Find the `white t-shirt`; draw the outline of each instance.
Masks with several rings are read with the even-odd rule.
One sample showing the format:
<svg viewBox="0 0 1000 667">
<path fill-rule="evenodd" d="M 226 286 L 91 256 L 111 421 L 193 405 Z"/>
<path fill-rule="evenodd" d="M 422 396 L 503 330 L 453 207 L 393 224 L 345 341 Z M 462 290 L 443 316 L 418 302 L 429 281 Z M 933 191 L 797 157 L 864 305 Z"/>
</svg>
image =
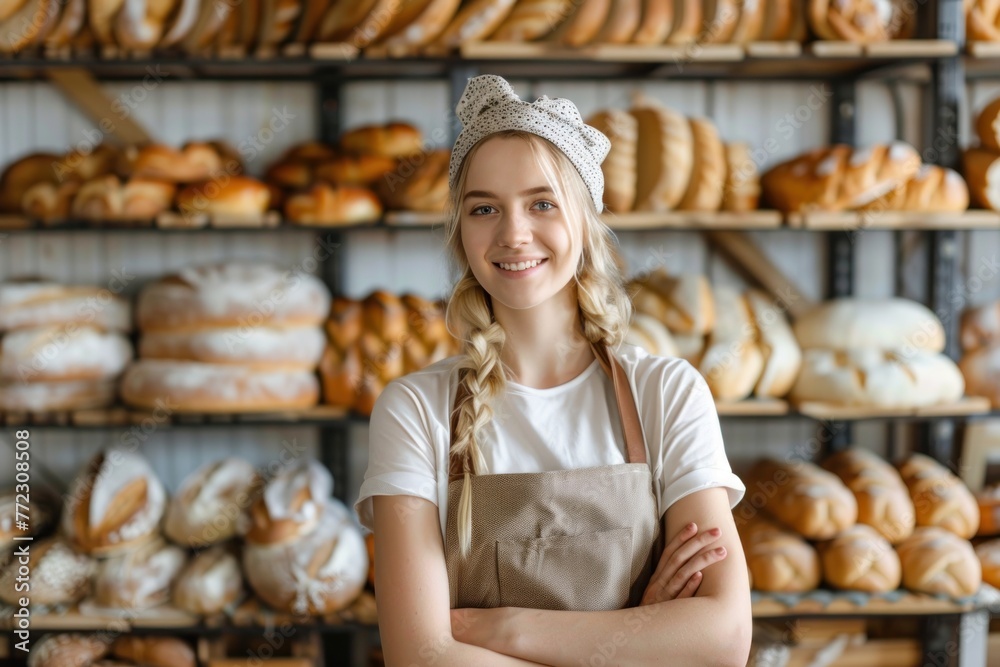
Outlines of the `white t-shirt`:
<svg viewBox="0 0 1000 667">
<path fill-rule="evenodd" d="M 579 376 L 560 386 L 538 390 L 507 381 L 506 395 L 498 404 L 493 421 L 481 432 L 481 449 L 490 473 L 541 472 L 625 463 L 625 445 L 611 380 L 596 360 Z M 725 453 L 718 417 L 710 390 L 699 372 L 683 359 L 653 356 L 637 346 L 624 344 L 614 353 L 626 371 L 639 412 L 660 516 L 676 501 L 695 491 L 715 487 L 726 487 L 733 508 L 745 494 L 745 486 L 732 471 Z M 373 495 L 405 495 L 425 498 L 438 506 L 443 537 L 446 527 L 449 465 L 450 415 L 456 393 L 458 356 L 451 357 L 389 383 L 375 402 L 370 422 L 369 463 L 355 508 L 362 525 L 373 531 Z"/>
</svg>

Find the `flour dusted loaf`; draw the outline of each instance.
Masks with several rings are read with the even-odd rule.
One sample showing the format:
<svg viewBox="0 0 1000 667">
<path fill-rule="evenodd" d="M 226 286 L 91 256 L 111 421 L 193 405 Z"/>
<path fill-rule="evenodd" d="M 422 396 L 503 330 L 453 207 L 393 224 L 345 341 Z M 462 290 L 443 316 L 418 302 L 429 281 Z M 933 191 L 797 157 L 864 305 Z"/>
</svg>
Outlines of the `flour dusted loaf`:
<svg viewBox="0 0 1000 667">
<path fill-rule="evenodd" d="M 651 316 L 636 311 L 630 324 L 624 340 L 627 343 L 643 348 L 652 355 L 668 357 L 674 357 L 679 356 L 679 351 L 667 327 L 662 322 Z"/>
<path fill-rule="evenodd" d="M 852 447 L 829 456 L 822 462 L 822 467 L 838 476 L 853 493 L 858 505 L 858 523 L 870 526 L 891 543 L 897 543 L 911 535 L 916 523 L 915 510 L 909 492 L 896 468 L 873 453 L 859 447 Z"/>
<path fill-rule="evenodd" d="M 22 382 L 0 382 L 0 410 L 12 411 L 43 412 L 70 410 L 81 410 L 108 407 L 115 403 L 118 392 L 118 379 L 107 379 L 94 381 Z"/>
<path fill-rule="evenodd" d="M 247 327 L 215 327 L 180 332 L 158 331 L 144 333 L 139 342 L 139 354 L 144 359 L 191 361 L 220 364 L 237 364 L 241 366 L 261 370 L 290 371 L 316 369 L 326 344 L 326 338 L 321 328 L 315 325 L 290 327 L 264 326 Z"/>
<path fill-rule="evenodd" d="M 632 296 L 633 303 L 637 311 L 651 315 L 665 324 L 672 333 L 702 335 L 711 332 L 715 324 L 716 310 L 712 290 L 705 276 L 700 274 L 684 274 L 672 276 L 662 269 L 657 269 L 646 276 L 634 279 L 628 283 L 627 287 Z"/>
<path fill-rule="evenodd" d="M 111 647 L 111 653 L 116 657 L 124 660 L 128 660 L 145 667 L 196 667 L 195 652 L 188 643 L 178 638 L 172 637 L 140 637 L 132 635 L 122 635 L 115 640 Z"/>
<path fill-rule="evenodd" d="M 900 298 L 876 299 L 840 298 L 827 301 L 810 310 L 795 321 L 794 333 L 803 349 L 820 348 L 839 350 L 867 349 L 888 350 L 942 352 L 945 346 L 945 332 L 940 320 L 929 308 L 917 302 Z"/>
<path fill-rule="evenodd" d="M 101 634 L 51 634 L 43 636 L 32 648 L 28 655 L 28 667 L 88 667 L 94 661 L 106 656 L 110 649 L 111 639 Z"/>
<path fill-rule="evenodd" d="M 137 300 L 137 324 L 142 331 L 186 331 L 208 327 L 239 327 L 250 328 L 260 325 L 285 326 L 316 326 L 324 320 L 329 310 L 331 297 L 328 288 L 317 278 L 309 274 L 283 270 L 273 264 L 230 263 L 189 267 L 149 285 L 142 290 Z"/>
<path fill-rule="evenodd" d="M 733 513 L 746 557 L 753 588 L 762 591 L 784 593 L 799 593 L 813 590 L 819 585 L 821 577 L 820 560 L 814 547 L 801 537 L 766 516 L 763 511 L 745 503 Z"/>
<path fill-rule="evenodd" d="M 367 549 L 360 531 L 352 521 L 346 507 L 334 498 L 326 500 L 320 512 L 319 520 L 312 531 L 290 541 L 260 544 L 248 541 L 243 551 L 243 564 L 247 580 L 258 596 L 277 609 L 297 614 L 326 614 L 345 608 L 359 595 L 366 581 L 369 567 Z"/>
<path fill-rule="evenodd" d="M 760 377 L 764 366 L 763 352 L 756 340 L 753 318 L 746 300 L 736 289 L 724 286 L 714 286 L 713 297 L 716 309 L 715 323 L 699 367 L 714 397 L 721 401 L 732 401 L 746 398 L 752 391 Z"/>
<path fill-rule="evenodd" d="M 178 576 L 173 586 L 171 602 L 177 607 L 190 613 L 200 615 L 209 615 L 218 613 L 235 605 L 243 597 L 243 576 L 239 560 L 224 547 L 218 545 L 196 553 Z"/>
<path fill-rule="evenodd" d="M 755 491 L 760 490 L 766 495 L 762 507 L 785 525 L 804 537 L 817 540 L 830 539 L 856 523 L 858 510 L 854 496 L 838 477 L 814 464 L 804 461 L 782 461 L 774 459 L 763 459 L 754 465 L 749 474 L 747 487 Z"/>
<path fill-rule="evenodd" d="M 129 332 L 132 328 L 132 314 L 129 302 L 113 294 L 108 290 L 96 287 L 63 285 L 45 280 L 24 279 L 0 283 L 0 331 L 4 331 L 45 326 L 55 326 L 73 323 L 92 326 L 107 331 Z"/>
<path fill-rule="evenodd" d="M 825 582 L 834 588 L 872 593 L 884 593 L 897 589 L 901 580 L 901 568 L 899 556 L 888 541 L 871 527 L 864 524 L 858 524 L 848 528 L 829 541 L 818 545 Z"/>
<path fill-rule="evenodd" d="M 109 449 L 94 456 L 74 481 L 66 498 L 62 518 L 62 530 L 72 545 L 83 552 L 96 555 L 118 554 L 150 540 L 156 535 L 166 504 L 165 490 L 146 459 L 133 452 L 117 449 Z"/>
<path fill-rule="evenodd" d="M 164 532 L 169 539 L 182 546 L 201 547 L 225 541 L 237 535 L 240 525 L 258 494 L 261 481 L 252 465 L 243 459 L 233 457 L 205 464 L 187 477 L 171 500 L 165 517 Z"/>
<path fill-rule="evenodd" d="M 924 164 L 913 178 L 901 184 L 887 194 L 862 207 L 863 210 L 883 211 L 887 210 L 906 211 L 920 211 L 932 213 L 959 212 L 968 210 L 970 195 L 968 185 L 959 173 L 951 169 L 937 166 Z"/>
<path fill-rule="evenodd" d="M 974 496 L 961 480 L 949 470 L 930 457 L 920 454 L 914 454 L 899 465 L 900 474 L 910 493 L 915 509 L 917 526 L 930 526 L 943 528 L 965 539 L 969 539 L 977 532 L 980 523 L 979 508 Z"/>
<path fill-rule="evenodd" d="M 132 345 L 126 337 L 116 332 L 105 332 L 89 326 L 65 325 L 23 329 L 8 333 L 0 340 L 0 382 L 69 381 L 100 380 L 115 377 L 121 373 L 133 356 Z"/>
<path fill-rule="evenodd" d="M 251 506 L 249 528 L 245 536 L 247 544 L 275 544 L 293 541 L 312 532 L 320 522 L 325 505 L 333 490 L 333 480 L 328 470 L 316 460 L 306 459 L 287 466 L 266 483 L 262 493 Z"/>
<path fill-rule="evenodd" d="M 982 567 L 970 542 L 945 529 L 936 527 L 918 527 L 911 536 L 896 547 L 902 567 L 902 585 L 912 591 L 934 595 L 944 595 L 956 598 L 971 596 L 977 592 L 982 581 Z"/>
<path fill-rule="evenodd" d="M 168 601 L 172 584 L 186 564 L 187 556 L 183 550 L 157 539 L 113 557 L 101 561 L 94 582 L 93 604 L 100 608 L 139 611 L 150 609 Z M 87 613 L 83 602 L 80 610 Z"/>
<path fill-rule="evenodd" d="M 63 538 L 53 537 L 33 544 L 30 548 L 30 600 L 32 605 L 62 605 L 77 602 L 89 593 L 91 578 L 96 569 L 96 562 L 91 558 L 73 550 Z M 25 596 L 25 591 L 18 591 L 18 577 L 23 578 L 19 573 L 21 563 L 16 557 L 0 571 L 0 599 L 13 606 L 18 606 L 20 598 Z"/>
<path fill-rule="evenodd" d="M 913 28 L 913 9 L 907 8 L 905 3 L 894 0 L 853 0 L 848 2 L 833 0 L 809 0 L 808 7 L 809 25 L 820 38 L 826 40 L 844 40 L 856 43 L 869 44 L 908 36 Z"/>
</svg>

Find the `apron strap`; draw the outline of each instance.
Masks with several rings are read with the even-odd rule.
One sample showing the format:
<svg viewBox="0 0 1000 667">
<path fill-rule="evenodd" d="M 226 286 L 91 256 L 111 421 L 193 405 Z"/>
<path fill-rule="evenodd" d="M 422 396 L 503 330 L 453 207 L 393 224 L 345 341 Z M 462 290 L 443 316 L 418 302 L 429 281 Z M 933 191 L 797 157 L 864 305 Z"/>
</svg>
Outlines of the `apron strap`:
<svg viewBox="0 0 1000 667">
<path fill-rule="evenodd" d="M 626 372 L 610 352 L 606 344 L 590 344 L 605 373 L 612 379 L 619 415 L 626 444 L 626 463 L 647 463 L 646 451 L 641 424 Z M 459 384 L 456 394 L 450 421 L 450 442 L 454 441 L 457 428 L 458 411 L 454 409 L 467 396 L 467 391 L 463 384 Z M 463 477 L 462 461 L 456 457 L 450 457 L 449 482 Z"/>
</svg>

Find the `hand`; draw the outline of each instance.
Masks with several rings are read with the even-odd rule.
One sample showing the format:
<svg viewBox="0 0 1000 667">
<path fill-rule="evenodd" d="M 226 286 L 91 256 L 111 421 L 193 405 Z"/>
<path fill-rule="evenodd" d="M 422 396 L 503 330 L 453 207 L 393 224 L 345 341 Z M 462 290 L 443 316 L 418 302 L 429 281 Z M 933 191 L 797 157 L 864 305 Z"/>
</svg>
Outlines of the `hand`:
<svg viewBox="0 0 1000 667">
<path fill-rule="evenodd" d="M 644 593 L 640 606 L 659 603 L 663 601 L 691 597 L 695 595 L 702 580 L 702 570 L 714 563 L 723 560 L 726 556 L 725 548 L 711 548 L 712 544 L 717 541 L 722 532 L 716 528 L 697 534 L 697 526 L 693 522 L 682 530 L 666 547 Z"/>
</svg>

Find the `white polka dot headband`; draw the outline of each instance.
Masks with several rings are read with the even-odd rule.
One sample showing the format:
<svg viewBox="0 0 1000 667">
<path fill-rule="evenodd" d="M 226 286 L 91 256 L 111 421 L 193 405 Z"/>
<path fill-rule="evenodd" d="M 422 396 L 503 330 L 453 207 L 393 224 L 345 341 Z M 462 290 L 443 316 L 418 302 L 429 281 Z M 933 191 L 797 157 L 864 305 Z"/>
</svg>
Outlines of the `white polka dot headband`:
<svg viewBox="0 0 1000 667">
<path fill-rule="evenodd" d="M 610 140 L 597 129 L 585 124 L 576 106 L 570 100 L 543 96 L 532 103 L 521 101 L 505 78 L 495 75 L 483 75 L 470 79 L 455 111 L 463 126 L 452 151 L 449 169 L 449 186 L 454 190 L 459 169 L 466 155 L 473 146 L 488 136 L 504 130 L 519 130 L 531 133 L 549 140 L 567 156 L 583 178 L 599 213 L 603 210 L 604 177 L 600 166 L 610 150 Z"/>
</svg>

